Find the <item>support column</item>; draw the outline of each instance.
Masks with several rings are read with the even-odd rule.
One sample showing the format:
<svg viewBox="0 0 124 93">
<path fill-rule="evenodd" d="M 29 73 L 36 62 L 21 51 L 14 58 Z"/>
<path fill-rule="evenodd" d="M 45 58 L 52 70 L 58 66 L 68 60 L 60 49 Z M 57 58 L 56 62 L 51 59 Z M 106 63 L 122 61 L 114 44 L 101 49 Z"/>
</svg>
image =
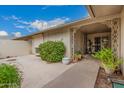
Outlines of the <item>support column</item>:
<svg viewBox="0 0 124 93">
<path fill-rule="evenodd" d="M 75 50 L 75 34 L 77 30 L 78 29 L 74 28 L 72 30 L 72 56 L 74 56 Z"/>
<path fill-rule="evenodd" d="M 102 23 L 106 25 L 110 28 L 111 28 L 111 47 L 113 51 L 116 55 L 120 57 L 120 18 L 116 18 L 112 20 L 108 20 Z"/>
</svg>

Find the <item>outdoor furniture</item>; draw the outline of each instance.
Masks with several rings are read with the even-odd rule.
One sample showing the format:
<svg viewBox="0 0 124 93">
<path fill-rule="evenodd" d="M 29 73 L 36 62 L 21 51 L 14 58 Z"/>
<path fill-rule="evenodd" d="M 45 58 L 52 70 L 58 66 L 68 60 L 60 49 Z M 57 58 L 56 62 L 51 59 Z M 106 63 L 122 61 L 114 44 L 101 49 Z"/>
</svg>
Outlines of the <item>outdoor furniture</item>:
<svg viewBox="0 0 124 93">
<path fill-rule="evenodd" d="M 112 81 L 112 88 L 124 88 L 124 80 L 119 80 L 114 79 L 110 80 Z"/>
</svg>

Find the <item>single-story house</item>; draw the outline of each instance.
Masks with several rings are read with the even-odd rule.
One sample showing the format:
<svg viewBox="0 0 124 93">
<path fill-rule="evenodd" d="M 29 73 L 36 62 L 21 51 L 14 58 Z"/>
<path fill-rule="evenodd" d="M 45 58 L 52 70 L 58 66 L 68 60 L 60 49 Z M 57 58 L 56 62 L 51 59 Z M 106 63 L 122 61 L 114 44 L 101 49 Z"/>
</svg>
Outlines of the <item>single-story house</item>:
<svg viewBox="0 0 124 93">
<path fill-rule="evenodd" d="M 17 38 L 13 39 L 16 40 L 21 40 L 28 41 L 31 47 L 32 53 L 35 54 L 36 54 L 36 49 L 39 45 L 41 43 L 51 40 L 55 41 L 60 40 L 64 42 L 66 48 L 66 52 L 65 56 L 70 57 L 72 57 L 73 56 L 75 51 L 80 51 L 84 54 L 90 54 L 99 50 L 102 48 L 107 47 L 112 48 L 112 49 L 117 56 L 124 58 L 124 6 L 120 5 L 88 5 L 86 6 L 87 8 L 89 13 L 89 17 L 88 18 L 73 22 L 64 24 L 54 27 L 43 30 L 39 32 L 33 33 L 33 34 Z M 122 67 L 123 75 L 124 73 L 124 64 Z"/>
</svg>

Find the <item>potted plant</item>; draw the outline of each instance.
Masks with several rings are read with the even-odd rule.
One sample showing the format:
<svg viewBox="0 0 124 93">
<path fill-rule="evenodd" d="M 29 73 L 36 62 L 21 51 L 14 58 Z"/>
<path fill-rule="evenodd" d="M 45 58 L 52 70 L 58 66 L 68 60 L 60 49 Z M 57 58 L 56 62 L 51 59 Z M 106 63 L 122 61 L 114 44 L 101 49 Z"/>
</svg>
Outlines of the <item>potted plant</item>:
<svg viewBox="0 0 124 93">
<path fill-rule="evenodd" d="M 68 57 L 64 57 L 62 60 L 62 63 L 66 65 L 68 65 L 71 61 L 72 60 Z"/>
<path fill-rule="evenodd" d="M 100 60 L 101 64 L 101 66 L 106 70 L 104 71 L 108 74 L 112 74 L 118 67 L 119 69 L 119 67 L 122 62 L 122 60 L 115 55 L 114 54 L 112 50 L 110 49 L 103 49 L 99 51 L 94 54 L 93 53 L 93 57 L 94 57 Z"/>
<path fill-rule="evenodd" d="M 112 74 L 115 70 L 119 68 L 119 66 L 122 62 L 122 60 L 116 57 L 112 58 L 114 59 L 109 59 L 108 62 L 102 62 L 102 65 L 105 70 L 106 73 L 108 74 Z"/>
<path fill-rule="evenodd" d="M 80 51 L 76 51 L 73 58 L 73 62 L 77 62 L 82 59 L 82 53 Z"/>
</svg>

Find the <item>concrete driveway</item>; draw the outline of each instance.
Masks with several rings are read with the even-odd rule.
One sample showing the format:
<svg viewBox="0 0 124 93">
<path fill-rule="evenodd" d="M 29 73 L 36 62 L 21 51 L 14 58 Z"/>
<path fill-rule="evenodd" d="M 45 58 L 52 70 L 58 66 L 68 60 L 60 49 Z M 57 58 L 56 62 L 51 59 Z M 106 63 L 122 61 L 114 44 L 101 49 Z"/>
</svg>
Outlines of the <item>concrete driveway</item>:
<svg viewBox="0 0 124 93">
<path fill-rule="evenodd" d="M 23 78 L 22 87 L 27 88 L 40 88 L 47 84 L 48 83 L 53 80 L 66 71 L 70 68 L 76 64 L 65 65 L 61 63 L 57 63 L 49 64 L 45 62 L 41 61 L 41 59 L 40 58 L 35 56 L 36 55 L 26 55 L 28 56 L 23 56 L 12 58 L 0 60 L 0 63 L 12 63 L 17 65 L 17 66 L 23 74 Z"/>
</svg>

